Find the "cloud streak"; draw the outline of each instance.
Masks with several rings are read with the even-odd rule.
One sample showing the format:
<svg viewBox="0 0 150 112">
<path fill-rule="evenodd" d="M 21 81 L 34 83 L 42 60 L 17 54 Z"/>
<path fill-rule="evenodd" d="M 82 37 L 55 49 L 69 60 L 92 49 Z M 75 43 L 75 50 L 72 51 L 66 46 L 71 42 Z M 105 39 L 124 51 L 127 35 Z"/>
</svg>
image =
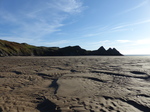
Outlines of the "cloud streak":
<svg viewBox="0 0 150 112">
<path fill-rule="evenodd" d="M 102 28 L 104 29 L 98 30 L 97 30 L 93 32 L 90 30 L 91 33 L 90 34 L 88 30 L 87 30 L 85 35 L 82 36 L 85 37 L 90 37 L 99 36 L 105 33 L 109 33 L 118 32 L 125 31 L 129 30 L 129 26 L 131 30 L 133 28 L 131 27 L 142 24 L 150 23 L 150 19 L 147 20 L 145 20 L 133 23 L 129 24 L 120 25 L 116 26 L 111 27 L 113 26 L 111 26 L 107 27 L 109 26 Z"/>
<path fill-rule="evenodd" d="M 150 39 L 146 38 L 147 39 L 140 39 L 136 41 L 135 45 L 147 45 L 145 44 L 149 45 L 150 43 Z"/>
<path fill-rule="evenodd" d="M 148 3 L 149 0 L 144 0 L 144 1 L 137 5 L 122 12 L 117 15 L 119 15 L 127 13 L 137 9 L 143 6 Z"/>
<path fill-rule="evenodd" d="M 48 42 L 44 43 L 44 44 L 48 46 L 61 46 L 65 44 L 67 44 L 71 41 L 67 40 L 63 40 L 59 41 L 52 42 L 46 43 Z"/>
<path fill-rule="evenodd" d="M 110 29 L 113 30 L 119 30 L 124 28 L 138 25 L 143 24 L 150 23 L 150 19 L 146 20 L 145 20 L 133 23 L 129 24 L 119 25 L 121 26 L 116 26 Z"/>
<path fill-rule="evenodd" d="M 61 11 L 72 14 L 75 13 L 80 13 L 82 11 L 83 7 L 82 6 L 82 2 L 78 1 L 77 3 L 77 0 L 58 0 L 58 2 L 54 2 L 53 7 L 58 10 Z M 51 4 L 50 5 L 51 7 Z"/>
<path fill-rule="evenodd" d="M 117 42 L 122 43 L 128 43 L 132 41 L 128 40 L 116 40 Z"/>
<path fill-rule="evenodd" d="M 65 26 L 66 25 L 62 22 L 70 16 L 81 12 L 84 8 L 82 2 L 78 0 L 51 0 L 53 1 L 44 0 L 44 2 L 39 0 L 37 0 L 37 4 L 30 4 L 22 5 L 21 10 L 22 11 L 19 10 L 15 12 L 14 13 L 8 10 L 4 9 L 1 11 L 0 12 L 0 25 L 4 25 L 2 24 L 4 23 L 11 27 L 11 29 L 7 28 L 7 31 L 6 36 L 8 32 L 10 33 L 12 37 L 21 38 L 21 37 L 25 39 L 26 38 L 42 39 L 44 37 L 42 36 L 49 35 L 49 37 L 52 33 L 61 31 L 61 27 Z M 3 38 L 4 35 L 0 35 Z"/>
<path fill-rule="evenodd" d="M 135 45 L 149 45 L 150 43 L 150 39 L 148 38 L 142 38 L 144 39 L 131 40 L 116 40 L 116 42 L 122 44 Z"/>
</svg>

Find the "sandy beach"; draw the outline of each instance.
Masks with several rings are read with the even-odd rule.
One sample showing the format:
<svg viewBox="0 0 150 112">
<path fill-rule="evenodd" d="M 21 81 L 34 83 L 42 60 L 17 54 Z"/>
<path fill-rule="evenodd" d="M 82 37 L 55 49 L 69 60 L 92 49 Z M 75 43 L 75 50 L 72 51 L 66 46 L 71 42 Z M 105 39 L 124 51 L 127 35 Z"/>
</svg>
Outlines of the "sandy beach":
<svg viewBox="0 0 150 112">
<path fill-rule="evenodd" d="M 0 57 L 0 62 L 0 112 L 150 112 L 150 57 L 148 56 L 95 56 L 75 56 L 69 57 L 64 57 Z"/>
</svg>

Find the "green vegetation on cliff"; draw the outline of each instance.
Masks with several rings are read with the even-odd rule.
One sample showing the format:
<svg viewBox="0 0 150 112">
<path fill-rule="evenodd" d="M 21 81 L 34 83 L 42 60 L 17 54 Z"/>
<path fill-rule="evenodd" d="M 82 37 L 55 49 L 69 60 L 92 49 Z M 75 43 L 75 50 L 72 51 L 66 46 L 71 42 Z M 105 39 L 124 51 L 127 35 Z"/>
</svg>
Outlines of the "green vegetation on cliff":
<svg viewBox="0 0 150 112">
<path fill-rule="evenodd" d="M 39 47 L 27 44 L 28 43 L 21 43 L 11 42 L 4 40 L 0 40 L 0 56 L 72 56 L 89 55 L 108 55 L 121 56 L 122 54 L 114 48 L 112 50 L 111 48 L 107 50 L 106 50 L 102 47 L 101 46 L 98 50 L 92 51 L 87 51 L 84 49 L 83 49 L 79 46 L 70 46 L 62 48 L 56 47 Z"/>
</svg>

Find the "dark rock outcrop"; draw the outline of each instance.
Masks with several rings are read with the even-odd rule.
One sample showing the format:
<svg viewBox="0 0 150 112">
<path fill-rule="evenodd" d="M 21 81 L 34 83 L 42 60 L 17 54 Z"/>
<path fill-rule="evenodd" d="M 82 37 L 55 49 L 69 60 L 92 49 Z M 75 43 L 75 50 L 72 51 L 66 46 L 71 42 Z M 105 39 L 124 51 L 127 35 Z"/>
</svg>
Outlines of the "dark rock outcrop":
<svg viewBox="0 0 150 112">
<path fill-rule="evenodd" d="M 118 57 L 121 53 L 117 50 L 115 48 L 111 49 L 113 48 L 109 48 L 107 51 L 107 55 L 112 55 L 117 56 L 118 54 Z"/>
<path fill-rule="evenodd" d="M 75 56 L 86 55 L 87 51 L 86 53 L 86 50 L 83 49 L 79 46 L 70 46 L 63 48 L 59 49 L 59 53 L 61 53 L 58 55 L 65 56 Z"/>
<path fill-rule="evenodd" d="M 107 55 L 107 52 L 103 46 L 102 46 L 97 50 L 92 51 L 88 54 L 93 55 Z"/>
<path fill-rule="evenodd" d="M 4 40 L 0 40 L 0 56 L 76 56 L 93 55 L 100 55 L 104 56 L 102 55 L 109 56 L 122 56 L 122 54 L 114 48 L 110 48 L 107 50 L 102 46 L 97 50 L 92 51 L 88 51 L 84 49 L 83 49 L 79 46 L 70 46 L 62 48 L 56 47 L 38 47 L 34 46 L 24 43 L 20 44 L 20 43 L 6 41 Z"/>
</svg>

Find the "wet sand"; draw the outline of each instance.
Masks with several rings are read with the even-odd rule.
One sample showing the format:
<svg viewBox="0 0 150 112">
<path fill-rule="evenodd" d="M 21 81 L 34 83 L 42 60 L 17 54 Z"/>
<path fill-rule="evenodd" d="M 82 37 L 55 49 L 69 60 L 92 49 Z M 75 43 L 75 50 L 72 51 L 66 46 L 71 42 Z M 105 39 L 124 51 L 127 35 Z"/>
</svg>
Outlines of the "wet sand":
<svg viewBox="0 0 150 112">
<path fill-rule="evenodd" d="M 142 56 L 141 57 L 133 56 L 120 56 L 116 57 L 106 56 L 81 56 L 77 57 L 73 56 L 71 57 L 0 57 L 0 62 L 0 112 L 150 112 L 150 57 L 146 57 Z"/>
</svg>

